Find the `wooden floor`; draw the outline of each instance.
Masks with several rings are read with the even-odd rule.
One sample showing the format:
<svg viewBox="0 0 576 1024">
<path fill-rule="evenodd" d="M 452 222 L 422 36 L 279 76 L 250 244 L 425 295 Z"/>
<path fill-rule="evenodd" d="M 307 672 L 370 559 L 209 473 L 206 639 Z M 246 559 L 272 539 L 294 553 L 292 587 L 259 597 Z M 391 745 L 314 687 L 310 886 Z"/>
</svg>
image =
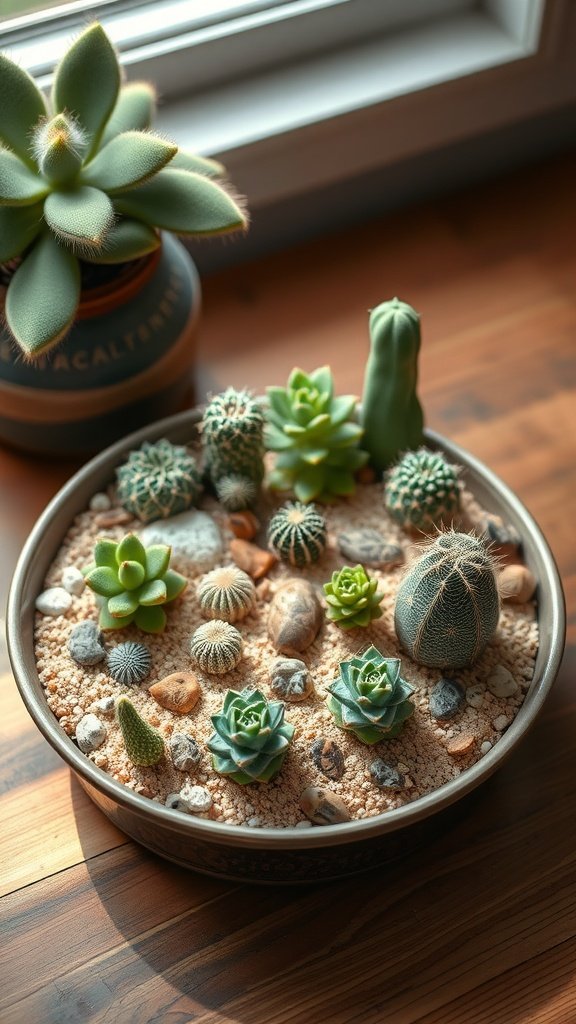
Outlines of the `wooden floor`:
<svg viewBox="0 0 576 1024">
<path fill-rule="evenodd" d="M 0 764 L 0 871 L 1 899 L 0 1018 L 3 1024 L 185 1024 L 349 1024 L 573 1024 L 576 1012 L 576 154 L 517 174 L 511 178 L 221 274 L 205 283 L 205 312 L 199 355 L 203 387 L 283 383 L 291 368 L 332 364 L 338 389 L 360 391 L 368 343 L 367 309 L 395 294 L 421 311 L 424 334 L 419 387 L 429 426 L 451 437 L 490 465 L 522 498 L 549 538 L 563 578 L 569 611 L 568 646 L 560 676 L 538 724 L 509 762 L 483 788 L 473 812 L 431 845 L 395 866 L 343 883 L 298 889 L 258 889 L 188 874 L 148 853 L 118 832 L 95 808 L 28 718 L 3 661 Z M 72 469 L 4 452 L 0 454 L 0 548 L 4 564 L 0 586 L 5 591 L 21 545 L 38 513 Z"/>
</svg>

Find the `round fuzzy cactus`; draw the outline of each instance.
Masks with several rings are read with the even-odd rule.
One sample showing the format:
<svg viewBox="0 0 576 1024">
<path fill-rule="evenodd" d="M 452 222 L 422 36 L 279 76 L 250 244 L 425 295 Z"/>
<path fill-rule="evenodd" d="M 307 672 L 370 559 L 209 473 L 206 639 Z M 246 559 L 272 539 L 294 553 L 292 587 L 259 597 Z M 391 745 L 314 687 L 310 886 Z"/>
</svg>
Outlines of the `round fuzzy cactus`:
<svg viewBox="0 0 576 1024">
<path fill-rule="evenodd" d="M 294 369 L 289 378 L 286 388 L 272 387 L 267 388 L 268 402 L 265 442 L 267 449 L 276 453 L 275 464 L 268 481 L 272 490 L 293 491 L 298 500 L 306 503 L 312 501 L 328 502 L 337 497 L 353 494 L 355 487 L 354 473 L 368 461 L 368 454 L 358 447 L 364 431 L 356 421 L 356 397 L 351 395 L 335 397 L 331 369 L 327 365 L 308 375 L 299 369 Z"/>
<path fill-rule="evenodd" d="M 395 627 L 398 639 L 403 648 L 416 663 L 430 667 L 457 668 L 472 664 L 483 651 L 496 630 L 500 608 L 494 561 L 482 543 L 471 535 L 448 531 L 440 534 L 408 569 L 398 589 L 395 611 Z"/>
<path fill-rule="evenodd" d="M 385 658 L 374 646 L 370 646 L 365 652 L 339 664 L 340 677 L 328 687 L 329 693 L 327 704 L 338 726 L 353 733 L 362 743 L 371 744 L 397 736 L 406 720 L 414 711 L 414 706 L 409 698 L 415 689 L 400 676 L 401 663 L 398 658 Z"/>
<path fill-rule="evenodd" d="M 160 733 L 141 717 L 128 697 L 122 696 L 116 700 L 116 712 L 117 720 L 121 730 L 128 757 L 135 765 L 145 767 L 157 764 L 161 759 L 164 753 L 164 741 Z"/>
<path fill-rule="evenodd" d="M 129 453 L 127 462 L 116 470 L 118 499 L 123 507 L 145 523 L 175 515 L 186 510 L 197 503 L 202 491 L 201 475 L 193 456 L 185 447 L 172 444 L 167 440 L 163 439 L 154 443 L 144 442 L 140 448 Z"/>
<path fill-rule="evenodd" d="M 236 497 L 240 486 L 239 478 L 244 478 L 258 489 L 264 476 L 264 451 L 263 440 L 264 418 L 261 406 L 249 391 L 231 388 L 213 397 L 206 407 L 201 425 L 201 433 L 206 469 L 218 494 L 221 478 L 227 478 L 226 484 L 221 486 L 224 498 L 229 490 L 230 476 L 235 478 Z M 251 493 L 248 483 L 244 488 L 247 495 Z"/>
<path fill-rule="evenodd" d="M 215 485 L 216 493 L 218 500 L 228 512 L 244 511 L 254 504 L 258 495 L 258 485 L 249 477 L 236 474 L 229 474 L 218 479 Z"/>
<path fill-rule="evenodd" d="M 221 619 L 213 619 L 195 629 L 191 642 L 191 656 L 200 669 L 210 674 L 220 675 L 232 670 L 239 664 L 242 656 L 242 638 L 240 632 L 232 625 Z"/>
<path fill-rule="evenodd" d="M 331 581 L 324 585 L 325 598 L 328 605 L 327 617 L 345 631 L 355 627 L 366 627 L 374 619 L 382 616 L 382 611 L 379 605 L 385 595 L 377 591 L 377 579 L 369 577 L 362 565 L 358 564 L 353 568 L 346 566 L 333 573 Z"/>
<path fill-rule="evenodd" d="M 272 550 L 284 561 L 299 568 L 317 561 L 325 550 L 327 539 L 326 521 L 313 504 L 309 505 L 297 502 L 287 504 L 276 512 L 269 522 L 268 531 L 268 543 Z"/>
<path fill-rule="evenodd" d="M 254 605 L 256 597 L 256 591 L 254 583 L 250 576 L 242 570 L 235 566 L 227 566 L 214 569 L 204 576 L 199 583 L 197 592 L 201 610 L 204 616 L 213 619 L 220 619 L 229 623 L 233 623 L 242 619 L 250 612 Z"/>
<path fill-rule="evenodd" d="M 282 701 L 267 701 L 261 692 L 248 686 L 240 692 L 228 691 L 220 713 L 211 718 L 215 731 L 206 745 L 213 756 L 213 766 L 216 771 L 240 784 L 270 781 L 280 770 L 294 732 L 294 726 L 284 721 L 285 708 Z"/>
<path fill-rule="evenodd" d="M 427 532 L 444 524 L 448 525 L 460 509 L 460 491 L 458 479 L 458 468 L 450 464 L 440 453 L 422 448 L 414 452 L 407 452 L 387 474 L 385 489 L 385 505 L 392 518 L 402 526 Z"/>
</svg>

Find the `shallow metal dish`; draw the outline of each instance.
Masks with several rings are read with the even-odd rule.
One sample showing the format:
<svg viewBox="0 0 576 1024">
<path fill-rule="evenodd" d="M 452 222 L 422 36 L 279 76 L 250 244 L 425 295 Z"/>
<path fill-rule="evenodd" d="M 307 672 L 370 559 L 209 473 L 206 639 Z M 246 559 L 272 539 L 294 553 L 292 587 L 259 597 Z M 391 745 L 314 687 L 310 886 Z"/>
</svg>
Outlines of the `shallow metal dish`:
<svg viewBox="0 0 576 1024">
<path fill-rule="evenodd" d="M 59 491 L 35 525 L 23 549 L 13 579 L 8 602 L 7 635 L 12 668 L 25 705 L 40 731 L 76 774 L 89 796 L 122 831 L 158 854 L 188 868 L 226 878 L 266 882 L 301 882 L 342 876 L 365 870 L 413 849 L 463 811 L 464 800 L 504 762 L 526 734 L 539 713 L 558 672 L 564 646 L 565 620 L 563 593 L 553 556 L 537 524 L 515 495 L 481 463 L 460 448 L 428 430 L 426 442 L 463 467 L 463 480 L 484 507 L 514 525 L 523 539 L 525 561 L 538 579 L 538 609 L 540 640 L 534 677 L 524 702 L 509 729 L 488 754 L 456 779 L 413 803 L 378 817 L 305 830 L 261 828 L 257 829 L 204 820 L 174 812 L 136 794 L 95 766 L 62 730 L 46 702 L 36 668 L 33 643 L 35 598 L 42 591 L 44 578 L 74 516 L 86 508 L 93 493 L 106 488 L 127 452 L 145 442 L 165 437 L 176 443 L 186 443 L 194 437 L 200 413 L 191 411 L 158 422 L 125 438 L 90 461 Z"/>
</svg>

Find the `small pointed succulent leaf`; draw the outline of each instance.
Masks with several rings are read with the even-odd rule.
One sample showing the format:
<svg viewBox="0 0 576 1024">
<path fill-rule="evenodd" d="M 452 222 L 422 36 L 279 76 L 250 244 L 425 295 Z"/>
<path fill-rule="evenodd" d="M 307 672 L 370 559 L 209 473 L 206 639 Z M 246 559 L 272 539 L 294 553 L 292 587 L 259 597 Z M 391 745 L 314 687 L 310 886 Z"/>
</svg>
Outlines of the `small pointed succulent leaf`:
<svg viewBox="0 0 576 1024">
<path fill-rule="evenodd" d="M 167 572 L 171 555 L 171 547 L 167 545 L 157 544 L 146 548 L 145 561 L 146 559 L 146 580 L 152 580 L 161 577 Z"/>
<path fill-rule="evenodd" d="M 144 606 L 153 606 L 166 603 L 167 599 L 167 586 L 162 580 L 156 579 L 145 583 L 141 588 L 138 594 L 139 603 Z"/>
<path fill-rule="evenodd" d="M 160 235 L 149 225 L 127 218 L 123 218 L 112 225 L 104 241 L 104 248 L 97 251 L 83 250 L 82 259 L 87 262 L 94 262 L 100 264 L 110 264 L 126 262 L 140 258 L 158 249 L 161 243 Z"/>
<path fill-rule="evenodd" d="M 156 106 L 156 92 L 154 86 L 147 82 L 129 82 L 121 87 L 115 106 L 105 127 L 101 140 L 101 146 L 105 145 L 117 135 L 127 131 L 143 131 L 151 126 Z"/>
<path fill-rule="evenodd" d="M 34 204 L 48 194 L 49 186 L 44 180 L 12 152 L 4 148 L 0 148 L 0 206 L 24 206 Z"/>
<path fill-rule="evenodd" d="M 118 579 L 117 573 L 109 566 L 98 566 L 86 573 L 85 580 L 90 589 L 101 596 L 108 598 L 114 597 L 123 592 L 124 588 Z"/>
<path fill-rule="evenodd" d="M 183 592 L 187 585 L 186 578 L 174 570 L 170 569 L 163 575 L 162 580 L 166 587 L 166 603 L 171 602 Z"/>
<path fill-rule="evenodd" d="M 106 604 L 100 609 L 99 618 L 99 626 L 101 630 L 106 631 L 118 630 L 125 628 L 133 622 L 134 618 L 133 613 L 122 618 L 118 617 L 112 616 Z"/>
<path fill-rule="evenodd" d="M 135 614 L 134 619 L 135 624 L 144 632 L 155 634 L 159 634 L 163 632 L 165 628 L 167 620 L 166 614 L 161 606 L 157 605 L 148 607 L 140 606 Z"/>
<path fill-rule="evenodd" d="M 114 221 L 114 209 L 111 201 L 107 195 L 98 189 L 88 186 L 78 186 L 64 191 L 52 192 L 45 201 L 44 210 L 45 219 L 52 231 L 62 240 L 79 248 L 100 249 L 104 246 L 107 235 Z"/>
<path fill-rule="evenodd" d="M 134 615 L 139 606 L 138 598 L 134 592 L 124 591 L 120 594 L 112 597 L 108 600 L 107 606 L 109 614 L 115 619 Z"/>
<path fill-rule="evenodd" d="M 97 21 L 82 32 L 65 54 L 56 69 L 52 90 L 52 103 L 55 113 L 67 111 L 75 115 L 87 133 L 90 144 L 89 155 L 94 152 L 106 123 L 115 106 L 120 86 L 120 69 L 116 53 L 102 26 Z"/>
<path fill-rule="evenodd" d="M 178 150 L 171 162 L 170 167 L 175 168 L 182 169 L 213 178 L 217 178 L 222 177 L 225 173 L 225 167 L 217 161 L 212 159 L 194 154 L 180 148 Z"/>
<path fill-rule="evenodd" d="M 118 135 L 102 148 L 83 170 L 81 176 L 82 183 L 101 189 L 111 195 L 129 190 L 145 182 L 159 172 L 172 158 L 177 151 L 177 146 L 149 132 L 128 131 Z"/>
<path fill-rule="evenodd" d="M 10 330 L 27 357 L 35 357 L 48 350 L 68 332 L 76 314 L 80 293 L 80 273 L 77 261 L 73 254 L 63 248 L 49 235 L 45 235 L 36 244 L 16 271 L 9 285 L 6 296 L 5 315 Z"/>
<path fill-rule="evenodd" d="M 116 557 L 117 543 L 110 538 L 103 537 L 98 539 L 95 545 L 94 552 L 94 558 L 96 566 L 108 566 L 116 570 L 117 564 Z"/>
<path fill-rule="evenodd" d="M 117 573 L 119 581 L 126 590 L 135 590 L 143 584 L 145 577 L 145 571 L 144 567 L 139 561 L 131 560 L 125 560 L 119 565 Z"/>
<path fill-rule="evenodd" d="M 116 551 L 116 561 L 118 565 L 127 560 L 138 562 L 144 567 L 146 566 L 146 549 L 136 534 L 128 533 L 117 546 Z"/>
<path fill-rule="evenodd" d="M 3 54 L 0 54 L 0 141 L 13 151 L 29 166 L 34 166 L 29 150 L 30 142 L 29 133 L 31 127 L 37 123 L 47 112 L 44 98 L 33 79 L 26 71 Z"/>
<path fill-rule="evenodd" d="M 18 256 L 23 252 L 39 233 L 42 227 L 43 205 L 39 203 L 34 205 L 24 206 L 0 206 L 0 263 L 6 262 Z"/>
<path fill-rule="evenodd" d="M 201 175 L 183 170 L 166 167 L 145 184 L 127 193 L 118 195 L 115 204 L 119 212 L 181 235 L 216 234 L 246 227 L 246 217 L 232 197 L 217 183 Z"/>
</svg>

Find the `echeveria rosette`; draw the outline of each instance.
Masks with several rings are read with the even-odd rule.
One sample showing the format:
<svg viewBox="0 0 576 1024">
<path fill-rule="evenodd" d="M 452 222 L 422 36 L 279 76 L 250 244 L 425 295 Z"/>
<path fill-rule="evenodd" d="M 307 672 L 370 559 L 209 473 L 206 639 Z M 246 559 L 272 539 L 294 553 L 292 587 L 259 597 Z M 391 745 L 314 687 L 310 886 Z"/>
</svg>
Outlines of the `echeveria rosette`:
<svg viewBox="0 0 576 1024">
<path fill-rule="evenodd" d="M 340 677 L 328 687 L 329 693 L 327 704 L 338 726 L 353 733 L 361 742 L 371 745 L 385 739 L 392 739 L 398 735 L 405 721 L 414 712 L 414 706 L 409 699 L 415 688 L 400 676 L 401 662 L 396 658 L 386 658 L 374 646 L 370 646 L 365 652 L 339 664 Z"/>
<path fill-rule="evenodd" d="M 382 616 L 382 610 L 379 606 L 384 595 L 377 590 L 378 583 L 377 579 L 369 577 L 362 564 L 352 567 L 346 566 L 333 572 L 330 582 L 324 584 L 325 599 L 328 605 L 327 618 L 345 630 L 357 627 L 366 627 L 374 619 Z"/>
<path fill-rule="evenodd" d="M 46 99 L 30 75 L 6 56 L 0 53 L 0 264 L 21 258 L 6 291 L 5 312 L 7 325 L 26 356 L 33 359 L 54 346 L 69 330 L 77 313 L 81 286 L 80 260 L 97 263 L 121 263 L 144 256 L 160 246 L 159 228 L 184 235 L 206 235 L 227 232 L 246 226 L 246 218 L 238 204 L 219 182 L 211 180 L 224 172 L 218 163 L 186 153 L 149 129 L 155 102 L 154 90 L 144 82 L 123 86 L 117 54 L 102 27 L 97 21 L 83 31 L 62 58 L 55 72 L 50 99 Z"/>
<path fill-rule="evenodd" d="M 267 392 L 268 401 L 264 439 L 266 448 L 277 455 L 267 483 L 273 490 L 293 491 L 299 501 L 306 503 L 312 501 L 329 502 L 340 496 L 352 495 L 355 489 L 355 473 L 368 461 L 368 454 L 358 448 L 364 431 L 356 421 L 357 398 L 353 395 L 335 396 L 331 369 L 326 365 L 308 375 L 298 368 L 292 371 L 286 387 L 268 387 Z"/>
<path fill-rule="evenodd" d="M 211 718 L 215 731 L 209 740 L 207 746 L 213 757 L 213 766 L 216 771 L 238 783 L 268 782 L 278 774 L 294 732 L 294 726 L 284 721 L 285 707 L 281 701 L 268 701 L 260 691 L 247 687 L 240 692 L 230 690 L 226 695 L 221 712 Z"/>
<path fill-rule="evenodd" d="M 183 591 L 188 583 L 185 577 L 169 568 L 171 549 L 168 545 L 152 545 L 146 549 L 135 534 L 127 534 L 119 544 L 109 538 L 101 538 L 96 543 L 94 551 L 94 562 L 84 570 L 86 584 L 102 599 L 99 620 L 100 628 L 104 630 L 121 629 L 133 623 L 144 632 L 161 634 L 166 624 L 166 615 L 163 606 L 175 600 Z"/>
</svg>

